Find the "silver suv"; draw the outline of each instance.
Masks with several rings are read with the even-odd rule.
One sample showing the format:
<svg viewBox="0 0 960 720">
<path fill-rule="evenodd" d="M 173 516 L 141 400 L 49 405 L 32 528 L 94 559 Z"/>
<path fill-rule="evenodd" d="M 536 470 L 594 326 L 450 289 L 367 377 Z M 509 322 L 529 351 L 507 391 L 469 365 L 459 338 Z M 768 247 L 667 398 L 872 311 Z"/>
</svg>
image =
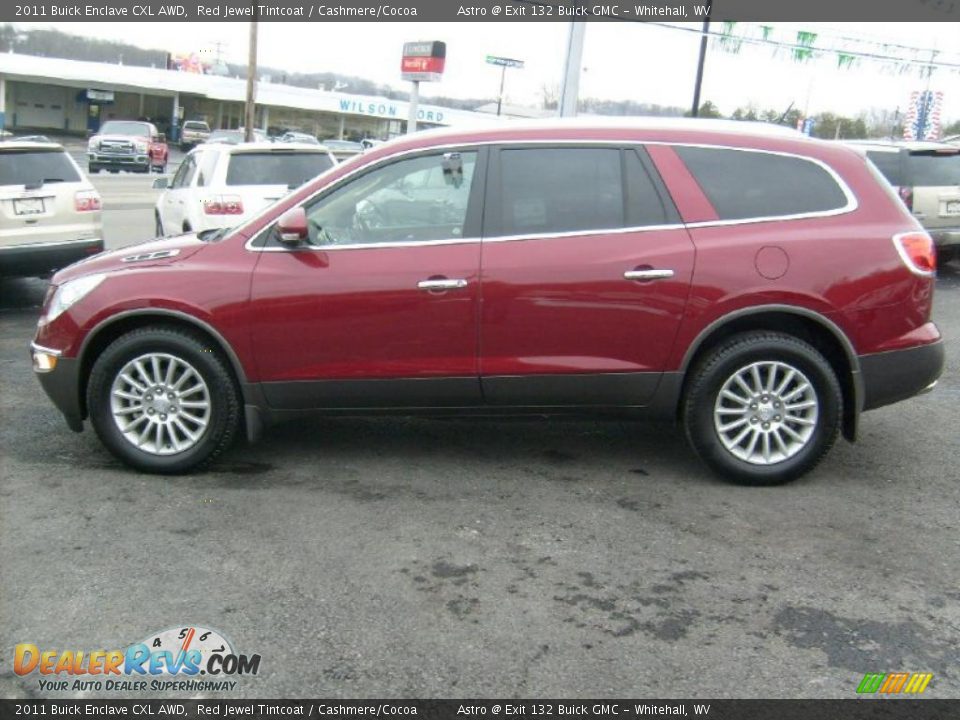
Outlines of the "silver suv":
<svg viewBox="0 0 960 720">
<path fill-rule="evenodd" d="M 940 260 L 944 262 L 960 257 L 960 146 L 934 142 L 894 142 L 870 141 L 849 143 L 861 150 L 894 187 L 903 201 L 935 241 Z"/>
<path fill-rule="evenodd" d="M 100 195 L 60 144 L 46 142 L 10 140 L 0 142 L 0 275 L 13 276 L 44 275 L 103 250 Z"/>
</svg>

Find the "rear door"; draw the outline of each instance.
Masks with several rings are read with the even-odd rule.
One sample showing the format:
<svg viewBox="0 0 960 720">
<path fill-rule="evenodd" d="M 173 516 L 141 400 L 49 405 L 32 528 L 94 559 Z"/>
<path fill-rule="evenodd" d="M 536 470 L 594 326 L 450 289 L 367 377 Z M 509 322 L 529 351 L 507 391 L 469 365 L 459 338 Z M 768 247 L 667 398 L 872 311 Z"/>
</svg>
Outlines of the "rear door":
<svg viewBox="0 0 960 720">
<path fill-rule="evenodd" d="M 644 148 L 591 145 L 537 146 L 501 146 L 492 158 L 485 217 L 482 261 L 481 380 L 485 399 L 489 404 L 521 406 L 642 406 L 650 399 L 664 370 L 683 312 L 694 263 L 694 246 Z"/>
<path fill-rule="evenodd" d="M 197 171 L 197 153 L 191 153 L 185 157 L 174 176 L 170 186 L 163 194 L 160 201 L 160 211 L 164 234 L 177 234 L 185 230 L 189 224 L 187 203 L 190 202 L 191 186 L 194 177 Z"/>
</svg>

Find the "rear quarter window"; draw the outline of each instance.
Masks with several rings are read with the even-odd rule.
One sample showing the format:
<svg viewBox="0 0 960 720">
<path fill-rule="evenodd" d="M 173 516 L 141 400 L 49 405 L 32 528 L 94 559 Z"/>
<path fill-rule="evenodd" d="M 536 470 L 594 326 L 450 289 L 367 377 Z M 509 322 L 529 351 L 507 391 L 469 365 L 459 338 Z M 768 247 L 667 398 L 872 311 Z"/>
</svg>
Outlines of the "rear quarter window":
<svg viewBox="0 0 960 720">
<path fill-rule="evenodd" d="M 36 184 L 42 182 L 79 182 L 82 178 L 63 151 L 35 150 L 0 150 L 0 186 Z"/>
<path fill-rule="evenodd" d="M 717 212 L 720 220 L 737 220 L 821 213 L 839 210 L 847 206 L 848 198 L 832 175 L 819 164 L 801 157 L 758 151 L 680 146 L 675 149 Z"/>
<path fill-rule="evenodd" d="M 261 153 L 239 153 L 231 155 L 228 166 L 226 180 L 227 186 L 252 185 L 282 185 L 288 187 L 296 187 L 329 169 L 334 164 L 325 153 L 297 153 L 263 152 Z"/>
</svg>

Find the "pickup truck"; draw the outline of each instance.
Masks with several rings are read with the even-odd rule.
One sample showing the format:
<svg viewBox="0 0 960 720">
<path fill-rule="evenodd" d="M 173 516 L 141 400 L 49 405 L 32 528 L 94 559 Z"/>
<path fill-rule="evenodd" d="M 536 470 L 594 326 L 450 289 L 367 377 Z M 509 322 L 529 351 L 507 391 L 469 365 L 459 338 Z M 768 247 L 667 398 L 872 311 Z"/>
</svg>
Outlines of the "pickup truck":
<svg viewBox="0 0 960 720">
<path fill-rule="evenodd" d="M 103 125 L 98 133 L 88 140 L 88 172 L 94 174 L 104 169 L 114 172 L 121 170 L 131 170 L 135 172 L 147 173 L 153 170 L 160 173 L 165 172 L 168 155 L 168 148 L 165 137 L 151 122 L 122 120 L 110 120 Z"/>
</svg>

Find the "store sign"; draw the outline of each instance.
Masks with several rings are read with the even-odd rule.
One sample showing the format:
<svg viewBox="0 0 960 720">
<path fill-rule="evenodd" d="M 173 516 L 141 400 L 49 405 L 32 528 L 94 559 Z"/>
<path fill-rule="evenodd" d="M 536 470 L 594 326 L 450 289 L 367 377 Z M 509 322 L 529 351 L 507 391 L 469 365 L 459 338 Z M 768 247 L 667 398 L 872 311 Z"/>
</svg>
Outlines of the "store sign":
<svg viewBox="0 0 960 720">
<path fill-rule="evenodd" d="M 432 42 L 410 42 L 404 44 L 401 65 L 402 79 L 408 81 L 437 81 L 441 79 L 445 64 L 446 46 L 444 42 L 434 41 Z"/>
<path fill-rule="evenodd" d="M 114 102 L 114 91 L 108 91 L 92 89 L 88 89 L 86 92 L 86 98 L 91 101 Z"/>
</svg>

